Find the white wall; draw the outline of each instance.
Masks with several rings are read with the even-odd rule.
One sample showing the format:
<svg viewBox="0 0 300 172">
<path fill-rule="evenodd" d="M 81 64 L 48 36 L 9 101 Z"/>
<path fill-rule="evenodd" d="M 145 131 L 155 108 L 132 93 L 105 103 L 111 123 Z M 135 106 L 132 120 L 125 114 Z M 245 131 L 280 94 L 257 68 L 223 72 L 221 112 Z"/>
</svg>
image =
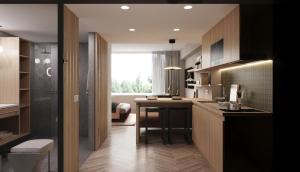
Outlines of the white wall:
<svg viewBox="0 0 300 172">
<path fill-rule="evenodd" d="M 196 43 L 192 44 L 188 44 L 182 49 L 180 53 L 181 55 L 181 59 L 183 59 L 187 58 L 188 55 L 193 51 L 200 46 L 200 43 Z"/>
</svg>

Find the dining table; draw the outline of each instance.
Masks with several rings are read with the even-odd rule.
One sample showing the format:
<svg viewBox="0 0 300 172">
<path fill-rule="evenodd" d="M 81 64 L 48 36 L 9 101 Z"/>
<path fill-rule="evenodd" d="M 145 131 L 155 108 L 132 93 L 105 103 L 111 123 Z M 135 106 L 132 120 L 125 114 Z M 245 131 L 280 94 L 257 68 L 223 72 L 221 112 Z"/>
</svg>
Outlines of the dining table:
<svg viewBox="0 0 300 172">
<path fill-rule="evenodd" d="M 168 116 L 173 114 L 169 112 L 172 109 L 186 109 L 187 111 L 187 116 L 190 121 L 191 121 L 192 113 L 193 98 L 183 98 L 179 99 L 165 98 L 158 98 L 154 100 L 149 100 L 146 98 L 135 98 L 134 101 L 136 104 L 136 144 L 139 144 L 140 142 L 140 116 L 141 108 L 152 107 L 162 107 L 168 110 Z M 191 126 L 187 126 L 189 131 L 187 132 L 190 133 L 190 130 Z M 189 134 L 189 140 L 191 140 L 191 134 Z M 167 129 L 170 130 L 170 129 L 171 128 Z"/>
</svg>

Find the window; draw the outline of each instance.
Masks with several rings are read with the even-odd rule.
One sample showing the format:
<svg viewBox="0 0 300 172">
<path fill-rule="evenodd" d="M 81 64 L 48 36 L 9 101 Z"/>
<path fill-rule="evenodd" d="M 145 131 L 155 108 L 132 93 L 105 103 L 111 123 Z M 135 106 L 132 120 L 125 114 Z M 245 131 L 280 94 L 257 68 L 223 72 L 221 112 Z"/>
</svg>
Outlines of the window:
<svg viewBox="0 0 300 172">
<path fill-rule="evenodd" d="M 152 93 L 152 53 L 113 53 L 112 56 L 112 93 Z"/>
</svg>

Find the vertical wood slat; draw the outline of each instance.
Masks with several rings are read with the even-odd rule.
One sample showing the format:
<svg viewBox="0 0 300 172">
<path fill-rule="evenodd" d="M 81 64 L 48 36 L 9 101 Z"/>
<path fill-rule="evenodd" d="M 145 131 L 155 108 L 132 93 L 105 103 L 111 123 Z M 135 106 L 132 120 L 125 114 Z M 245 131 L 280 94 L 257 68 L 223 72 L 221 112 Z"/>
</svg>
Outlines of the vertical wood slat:
<svg viewBox="0 0 300 172">
<path fill-rule="evenodd" d="M 209 162 L 210 164 L 216 172 L 222 172 L 223 170 L 223 124 L 224 118 L 220 116 L 220 117 L 204 109 L 200 108 L 196 106 L 193 106 L 193 140 L 195 145 Z"/>
<path fill-rule="evenodd" d="M 100 147 L 105 140 L 107 136 L 107 127 L 108 106 L 107 102 L 108 96 L 108 45 L 106 41 L 97 33 L 91 32 L 89 35 L 89 66 L 88 83 L 89 105 L 89 139 L 90 149 L 96 150 Z"/>
<path fill-rule="evenodd" d="M 95 86 L 95 106 L 94 127 L 94 131 L 95 150 L 96 150 L 100 147 L 105 140 L 107 136 L 107 124 L 108 106 L 107 102 L 108 92 L 108 45 L 106 41 L 97 33 L 90 33 L 93 34 L 94 40 L 94 54 L 95 54 L 94 58 L 95 66 L 94 74 L 95 82 L 94 80 Z"/>
<path fill-rule="evenodd" d="M 0 53 L 0 103 L 5 104 L 19 104 L 19 38 L 17 37 L 0 37 L 0 44 L 3 48 L 3 52 Z"/>
<path fill-rule="evenodd" d="M 74 100 L 75 96 L 79 95 L 79 81 L 78 64 L 79 42 L 79 28 L 78 19 L 65 5 L 64 10 L 64 64 L 63 68 L 64 76 L 64 172 L 74 172 L 78 171 L 79 167 L 79 130 L 79 102 Z"/>
</svg>

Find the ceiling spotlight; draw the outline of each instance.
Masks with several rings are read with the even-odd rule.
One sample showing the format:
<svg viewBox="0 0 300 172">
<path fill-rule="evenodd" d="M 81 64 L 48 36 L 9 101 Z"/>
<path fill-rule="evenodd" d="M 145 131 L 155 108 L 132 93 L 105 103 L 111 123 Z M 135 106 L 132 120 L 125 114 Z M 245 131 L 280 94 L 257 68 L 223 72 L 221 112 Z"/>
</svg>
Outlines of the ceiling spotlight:
<svg viewBox="0 0 300 172">
<path fill-rule="evenodd" d="M 175 28 L 172 30 L 176 32 L 179 31 L 181 30 L 178 28 Z"/>
<path fill-rule="evenodd" d="M 186 5 L 185 4 L 184 9 L 189 10 L 193 8 L 192 5 Z"/>
<path fill-rule="evenodd" d="M 129 31 L 134 32 L 136 30 L 134 28 L 130 28 Z"/>
<path fill-rule="evenodd" d="M 129 10 L 130 8 L 130 7 L 126 5 L 122 5 L 120 8 L 123 10 Z"/>
</svg>

